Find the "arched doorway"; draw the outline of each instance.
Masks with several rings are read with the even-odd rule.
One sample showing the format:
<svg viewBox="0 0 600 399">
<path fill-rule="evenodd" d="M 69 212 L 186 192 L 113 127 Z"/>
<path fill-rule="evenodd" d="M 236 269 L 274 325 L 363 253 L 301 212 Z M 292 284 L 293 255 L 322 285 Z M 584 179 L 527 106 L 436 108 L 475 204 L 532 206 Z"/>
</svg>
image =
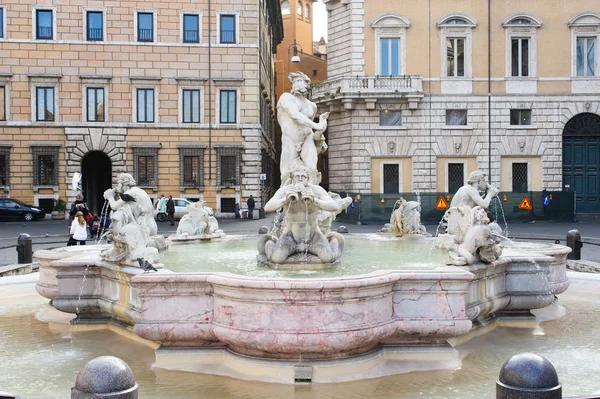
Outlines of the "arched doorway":
<svg viewBox="0 0 600 399">
<path fill-rule="evenodd" d="M 81 165 L 82 169 L 82 189 L 88 206 L 91 212 L 100 214 L 103 205 L 105 201 L 103 197 L 104 191 L 112 186 L 112 167 L 110 158 L 103 151 L 89 151 L 82 159 Z"/>
<path fill-rule="evenodd" d="M 567 122 L 563 131 L 563 188 L 576 193 L 576 211 L 586 213 L 600 213 L 600 116 L 592 113 L 582 113 L 573 117 Z"/>
</svg>

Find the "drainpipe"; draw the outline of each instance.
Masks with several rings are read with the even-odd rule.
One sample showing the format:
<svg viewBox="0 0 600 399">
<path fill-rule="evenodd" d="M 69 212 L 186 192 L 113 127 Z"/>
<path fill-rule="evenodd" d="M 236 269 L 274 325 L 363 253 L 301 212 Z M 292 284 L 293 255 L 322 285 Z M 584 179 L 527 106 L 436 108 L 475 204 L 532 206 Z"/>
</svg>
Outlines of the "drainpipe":
<svg viewBox="0 0 600 399">
<path fill-rule="evenodd" d="M 208 116 L 209 120 L 208 127 L 209 132 L 208 143 L 208 175 L 209 185 L 212 180 L 212 150 L 213 152 L 212 143 L 212 109 L 213 105 L 212 88 L 212 33 L 211 20 L 212 16 L 211 9 L 211 0 L 208 0 L 209 31 L 208 32 L 208 80 L 209 84 L 208 89 L 209 94 L 208 107 Z M 215 189 L 216 187 L 216 180 L 215 182 Z"/>
<path fill-rule="evenodd" d="M 491 0 L 488 0 L 488 181 L 491 181 L 491 172 L 492 166 L 491 164 L 492 156 L 491 154 L 492 150 L 491 109 L 491 48 Z"/>
</svg>

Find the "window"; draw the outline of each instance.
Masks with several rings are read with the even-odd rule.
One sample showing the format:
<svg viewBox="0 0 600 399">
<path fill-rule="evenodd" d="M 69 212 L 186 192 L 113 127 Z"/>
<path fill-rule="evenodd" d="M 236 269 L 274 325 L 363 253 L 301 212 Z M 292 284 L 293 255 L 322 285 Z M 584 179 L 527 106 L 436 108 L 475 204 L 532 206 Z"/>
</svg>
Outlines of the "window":
<svg viewBox="0 0 600 399">
<path fill-rule="evenodd" d="M 448 163 L 448 168 L 447 172 L 448 180 L 448 190 L 450 193 L 454 193 L 464 185 L 464 163 Z"/>
<path fill-rule="evenodd" d="M 191 90 L 187 89 L 182 90 L 183 108 L 183 123 L 200 123 L 200 97 L 201 93 L 199 89 L 195 89 Z"/>
<path fill-rule="evenodd" d="M 36 121 L 55 121 L 54 98 L 54 87 L 36 87 Z"/>
<path fill-rule="evenodd" d="M 195 14 L 183 14 L 183 43 L 199 43 L 199 15 Z"/>
<path fill-rule="evenodd" d="M 400 39 L 394 38 L 380 38 L 381 60 L 381 75 L 388 76 L 396 76 L 400 75 L 399 60 L 399 55 Z"/>
<path fill-rule="evenodd" d="M 105 111 L 104 88 L 87 88 L 87 122 L 101 122 L 105 121 Z"/>
<path fill-rule="evenodd" d="M 138 186 L 157 186 L 158 167 L 157 163 L 158 155 L 158 147 L 133 147 L 134 171 L 134 177 Z"/>
<path fill-rule="evenodd" d="M 379 126 L 402 126 L 401 111 L 394 111 L 384 110 L 379 112 Z"/>
<path fill-rule="evenodd" d="M 383 164 L 383 193 L 398 193 L 400 188 L 399 181 L 400 174 L 399 173 L 399 164 Z"/>
<path fill-rule="evenodd" d="M 510 125 L 524 125 L 528 126 L 531 125 L 531 118 L 532 112 L 531 110 L 517 109 L 510 109 Z"/>
<path fill-rule="evenodd" d="M 514 162 L 516 163 L 512 163 L 512 192 L 528 192 L 528 163 L 518 163 Z"/>
<path fill-rule="evenodd" d="M 52 40 L 53 36 L 53 11 L 49 10 L 36 10 L 36 39 Z"/>
<path fill-rule="evenodd" d="M 288 0 L 286 0 L 281 3 L 281 9 L 282 15 L 289 15 L 291 11 L 290 10 L 290 4 Z"/>
<path fill-rule="evenodd" d="M 310 8 L 309 4 L 306 4 L 305 8 L 305 12 L 304 16 L 306 20 L 310 20 L 311 19 L 310 14 L 311 14 L 310 12 Z"/>
<path fill-rule="evenodd" d="M 446 110 L 446 125 L 451 126 L 467 126 L 467 110 Z"/>
<path fill-rule="evenodd" d="M 141 12 L 137 14 L 137 25 L 138 23 L 137 30 L 138 34 L 137 41 L 140 42 L 153 42 L 154 40 L 153 17 L 153 13 L 147 13 Z"/>
<path fill-rule="evenodd" d="M 2 7 L 0 7 L 0 38 L 4 38 L 4 8 Z"/>
<path fill-rule="evenodd" d="M 181 186 L 186 187 L 194 187 L 199 188 L 203 187 L 203 148 L 180 148 L 180 172 Z"/>
<path fill-rule="evenodd" d="M 235 15 L 220 15 L 220 43 L 225 44 L 232 44 L 236 43 L 236 28 L 235 30 L 236 20 Z"/>
<path fill-rule="evenodd" d="M 577 76 L 595 76 L 595 67 L 596 37 L 577 37 L 576 42 L 576 70 Z"/>
<path fill-rule="evenodd" d="M 10 171 L 10 147 L 0 147 L 0 186 L 8 187 L 10 185 L 9 181 Z"/>
<path fill-rule="evenodd" d="M 154 89 L 137 89 L 137 122 L 154 122 Z"/>
<path fill-rule="evenodd" d="M 103 13 L 100 11 L 87 11 L 87 41 L 103 41 Z"/>
<path fill-rule="evenodd" d="M 236 100 L 237 90 L 220 90 L 220 123 L 236 123 L 236 109 L 237 107 Z"/>
<path fill-rule="evenodd" d="M 302 2 L 298 2 L 297 9 L 297 14 L 298 16 L 302 16 L 303 14 L 303 7 Z"/>
<path fill-rule="evenodd" d="M 313 77 L 317 77 L 318 73 L 318 70 L 314 69 L 312 75 Z"/>
<path fill-rule="evenodd" d="M 447 38 L 446 45 L 447 73 L 447 77 L 465 77 L 465 38 Z"/>
<path fill-rule="evenodd" d="M 237 148 L 217 148 L 217 183 L 222 186 L 236 186 L 240 185 L 240 150 Z"/>
<path fill-rule="evenodd" d="M 0 121 L 6 121 L 6 87 L 4 86 L 0 86 Z"/>
<path fill-rule="evenodd" d="M 58 147 L 32 147 L 34 172 L 34 185 L 38 186 L 42 185 L 49 186 L 54 186 L 58 185 Z"/>
<path fill-rule="evenodd" d="M 530 40 L 527 38 L 513 38 L 511 41 L 511 76 L 516 77 L 525 77 L 530 76 L 530 53 L 529 49 L 530 45 Z"/>
</svg>

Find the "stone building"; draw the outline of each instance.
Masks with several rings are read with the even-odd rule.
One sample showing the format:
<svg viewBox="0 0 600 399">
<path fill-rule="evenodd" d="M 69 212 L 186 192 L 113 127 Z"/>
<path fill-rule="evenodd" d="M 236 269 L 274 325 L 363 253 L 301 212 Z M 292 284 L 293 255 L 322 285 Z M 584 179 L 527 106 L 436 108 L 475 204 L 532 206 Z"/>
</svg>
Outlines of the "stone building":
<svg viewBox="0 0 600 399">
<path fill-rule="evenodd" d="M 219 213 L 230 213 L 251 194 L 260 202 L 264 185 L 258 177 L 274 165 L 274 52 L 283 35 L 279 3 L 265 0 L 245 1 L 241 0 L 200 2 L 168 0 L 163 2 L 121 1 L 104 2 L 9 0 L 0 4 L 0 169 L 2 194 L 50 209 L 54 199 L 73 200 L 75 195 L 70 183 L 75 172 L 82 172 L 82 188 L 91 209 L 99 213 L 103 203 L 102 194 L 121 172 L 130 172 L 153 199 L 162 194 L 194 200 L 203 199 Z"/>
<path fill-rule="evenodd" d="M 329 111 L 329 169 L 331 190 L 364 193 L 390 193 L 420 191 L 453 192 L 465 182 L 469 172 L 477 168 L 489 173 L 491 182 L 503 191 L 519 192 L 568 189 L 576 192 L 578 212 L 600 212 L 600 51 L 600 6 L 597 0 L 502 0 L 409 1 L 325 0 L 328 12 L 328 80 L 313 86 L 311 98 L 318 103 L 320 112 Z"/>
</svg>

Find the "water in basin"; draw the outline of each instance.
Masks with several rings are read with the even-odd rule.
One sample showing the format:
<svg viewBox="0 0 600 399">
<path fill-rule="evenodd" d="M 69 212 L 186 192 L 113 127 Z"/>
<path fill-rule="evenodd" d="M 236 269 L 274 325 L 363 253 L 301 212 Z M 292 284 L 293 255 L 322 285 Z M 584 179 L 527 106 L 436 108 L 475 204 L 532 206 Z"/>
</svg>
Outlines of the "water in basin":
<svg viewBox="0 0 600 399">
<path fill-rule="evenodd" d="M 173 243 L 160 261 L 167 268 L 176 272 L 228 272 L 247 276 L 264 277 L 297 277 L 302 278 L 321 277 L 334 277 L 363 274 L 383 270 L 432 270 L 445 264 L 447 254 L 433 247 L 433 240 L 419 237 L 399 239 L 373 234 L 346 236 L 346 247 L 339 266 L 335 269 L 320 271 L 295 271 L 275 270 L 257 266 L 256 258 L 257 252 L 256 237 L 252 237 L 236 239 L 232 238 L 220 241 L 193 243 Z"/>
</svg>

